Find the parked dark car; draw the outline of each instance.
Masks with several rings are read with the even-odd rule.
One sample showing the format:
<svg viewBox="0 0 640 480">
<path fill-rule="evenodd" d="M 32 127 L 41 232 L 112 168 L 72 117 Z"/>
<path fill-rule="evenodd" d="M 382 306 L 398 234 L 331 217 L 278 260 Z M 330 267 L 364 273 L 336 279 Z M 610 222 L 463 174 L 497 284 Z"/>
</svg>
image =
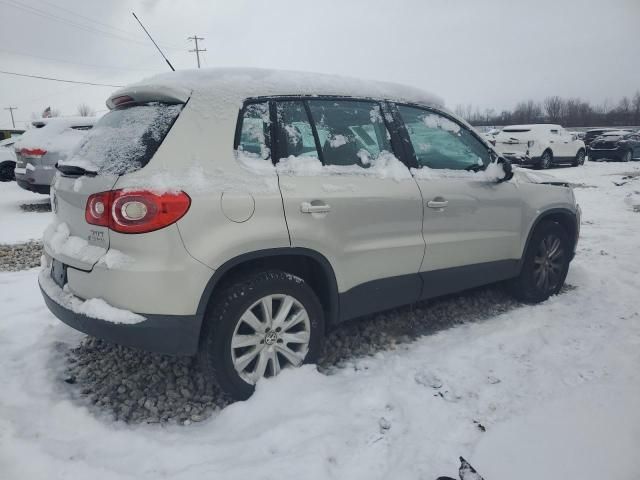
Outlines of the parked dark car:
<svg viewBox="0 0 640 480">
<path fill-rule="evenodd" d="M 593 128 L 595 129 L 590 129 L 586 131 L 583 138 L 586 148 L 587 154 L 589 157 L 589 152 L 590 144 L 598 137 L 608 132 L 621 131 L 620 129 L 612 128 Z"/>
<path fill-rule="evenodd" d="M 590 161 L 604 160 L 629 161 L 633 159 L 640 159 L 640 133 L 627 132 L 623 131 L 613 131 L 603 134 L 591 142 L 589 157 Z"/>
</svg>

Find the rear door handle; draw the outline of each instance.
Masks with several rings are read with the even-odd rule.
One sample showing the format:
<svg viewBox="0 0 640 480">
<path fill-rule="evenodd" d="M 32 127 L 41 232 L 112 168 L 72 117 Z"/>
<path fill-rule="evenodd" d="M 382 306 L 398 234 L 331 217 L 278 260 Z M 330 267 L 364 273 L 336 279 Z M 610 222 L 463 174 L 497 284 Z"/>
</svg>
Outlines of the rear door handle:
<svg viewBox="0 0 640 480">
<path fill-rule="evenodd" d="M 448 205 L 448 201 L 441 198 L 436 198 L 438 199 L 431 200 L 427 202 L 427 207 L 437 209 L 444 208 Z"/>
<path fill-rule="evenodd" d="M 309 202 L 302 202 L 300 206 L 301 213 L 310 213 L 308 214 L 317 213 L 328 213 L 331 209 L 330 205 L 324 203 L 315 205 Z"/>
</svg>

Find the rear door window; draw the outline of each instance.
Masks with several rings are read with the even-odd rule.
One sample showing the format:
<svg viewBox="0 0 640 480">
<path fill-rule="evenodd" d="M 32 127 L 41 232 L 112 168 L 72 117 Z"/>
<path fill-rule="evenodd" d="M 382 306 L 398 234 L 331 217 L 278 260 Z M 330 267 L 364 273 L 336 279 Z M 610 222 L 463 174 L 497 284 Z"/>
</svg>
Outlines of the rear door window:
<svg viewBox="0 0 640 480">
<path fill-rule="evenodd" d="M 377 159 L 383 152 L 392 152 L 389 133 L 382 118 L 380 106 L 377 102 L 345 100 L 309 100 L 308 103 L 313 121 L 317 131 L 322 160 L 325 165 L 356 165 L 366 168 L 370 166 L 371 160 Z"/>
<path fill-rule="evenodd" d="M 122 175 L 134 172 L 146 166 L 159 147 L 177 118 L 183 106 L 158 103 L 147 103 L 118 108 L 111 111 L 102 117 L 88 133 L 86 139 L 67 160 L 59 162 L 64 165 L 77 166 L 101 174 Z"/>
<path fill-rule="evenodd" d="M 291 157 L 308 157 L 311 159 L 319 159 L 314 134 L 303 101 L 277 101 L 276 107 L 278 122 L 277 144 L 279 159 Z"/>
</svg>

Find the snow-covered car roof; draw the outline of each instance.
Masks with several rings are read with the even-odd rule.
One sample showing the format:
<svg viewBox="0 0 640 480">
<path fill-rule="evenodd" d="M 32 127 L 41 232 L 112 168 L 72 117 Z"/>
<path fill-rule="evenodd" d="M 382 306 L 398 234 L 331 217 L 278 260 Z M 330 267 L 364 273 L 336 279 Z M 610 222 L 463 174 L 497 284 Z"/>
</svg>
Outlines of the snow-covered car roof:
<svg viewBox="0 0 640 480">
<path fill-rule="evenodd" d="M 40 119 L 32 121 L 32 125 L 40 128 L 32 128 L 26 131 L 15 143 L 14 148 L 17 150 L 25 148 L 30 149 L 37 148 L 66 154 L 73 150 L 86 134 L 85 128 L 90 128 L 99 120 L 95 117 L 56 117 L 52 118 Z"/>
<path fill-rule="evenodd" d="M 539 130 L 558 129 L 563 128 L 559 125 L 555 124 L 524 124 L 520 125 L 513 125 L 505 126 L 502 130 L 502 132 L 506 132 L 518 130 Z"/>
<path fill-rule="evenodd" d="M 198 92 L 219 105 L 231 103 L 240 106 L 246 98 L 268 96 L 307 95 L 349 96 L 384 99 L 430 106 L 443 107 L 443 100 L 437 96 L 417 88 L 398 84 L 316 73 L 250 68 L 213 68 L 207 69 L 185 70 L 160 74 L 127 86 L 113 93 L 106 102 L 109 108 L 115 108 L 113 99 L 127 95 L 143 100 L 159 100 L 171 98 L 180 102 L 186 101 L 193 92 Z"/>
</svg>

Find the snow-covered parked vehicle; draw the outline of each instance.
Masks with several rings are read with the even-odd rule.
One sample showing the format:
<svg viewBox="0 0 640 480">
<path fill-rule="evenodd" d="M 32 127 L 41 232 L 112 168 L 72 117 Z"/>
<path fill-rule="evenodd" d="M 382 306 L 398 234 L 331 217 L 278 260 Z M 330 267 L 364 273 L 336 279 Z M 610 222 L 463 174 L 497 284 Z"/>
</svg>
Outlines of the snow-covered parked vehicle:
<svg viewBox="0 0 640 480">
<path fill-rule="evenodd" d="M 0 182 L 7 182 L 15 180 L 15 176 L 14 171 L 16 163 L 16 156 L 13 147 L 14 143 L 18 140 L 19 136 L 11 137 L 4 140 L 0 141 Z"/>
<path fill-rule="evenodd" d="M 567 131 L 559 125 L 549 124 L 532 124 L 530 125 L 513 125 L 505 127 L 495 136 L 495 147 L 497 152 L 517 164 L 531 166 L 541 169 L 549 168 L 555 164 L 570 164 L 574 166 L 584 165 L 586 150 L 584 142 L 575 135 Z"/>
<path fill-rule="evenodd" d="M 55 167 L 56 163 L 66 158 L 81 141 L 96 122 L 96 117 L 54 117 L 32 121 L 32 128 L 26 131 L 14 145 L 16 157 L 15 178 L 20 187 L 37 193 L 48 194 L 56 171 Z"/>
<path fill-rule="evenodd" d="M 66 324 L 107 341 L 163 353 L 200 356 L 203 366 L 231 396 L 247 398 L 260 378 L 319 358 L 326 329 L 348 319 L 493 282 L 506 281 L 515 295 L 526 302 L 539 302 L 560 291 L 578 240 L 580 211 L 570 186 L 521 170 L 516 172 L 465 122 L 445 110 L 437 97 L 409 87 L 323 75 L 252 69 L 213 69 L 163 74 L 115 92 L 106 102 L 110 110 L 95 126 L 73 156 L 60 163 L 51 194 L 55 220 L 45 233 L 43 267 L 38 279 L 48 308 Z"/>
</svg>

